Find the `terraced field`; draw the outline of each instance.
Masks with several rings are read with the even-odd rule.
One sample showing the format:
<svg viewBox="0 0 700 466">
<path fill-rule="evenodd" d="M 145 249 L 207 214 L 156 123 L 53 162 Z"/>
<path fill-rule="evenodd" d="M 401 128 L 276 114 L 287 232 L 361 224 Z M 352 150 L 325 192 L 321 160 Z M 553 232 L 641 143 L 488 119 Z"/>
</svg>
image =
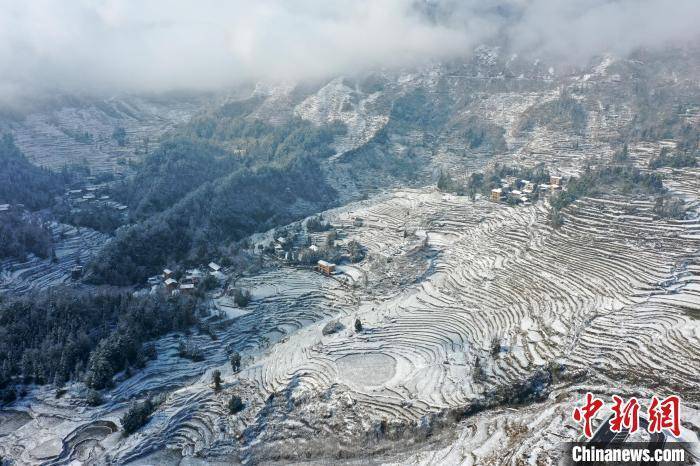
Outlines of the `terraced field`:
<svg viewBox="0 0 700 466">
<path fill-rule="evenodd" d="M 22 152 L 35 164 L 59 170 L 65 165 L 85 163 L 96 173 L 107 172 L 125 172 L 126 160 L 138 153 L 143 153 L 146 148 L 151 151 L 157 147 L 161 136 L 178 124 L 186 122 L 200 106 L 194 102 L 153 102 L 146 99 L 132 97 L 75 105 L 67 105 L 55 110 L 33 113 L 20 122 L 12 123 L 9 128 Z M 126 144 L 120 147 L 111 135 L 118 126 L 126 130 Z"/>
<path fill-rule="evenodd" d="M 219 288 L 207 298 L 213 316 L 207 321 L 210 331 L 167 335 L 156 343 L 158 358 L 136 373 L 121 375 L 101 407 L 87 407 L 83 385 L 74 383 L 60 400 L 51 386 L 39 387 L 0 416 L 0 454 L 27 464 L 113 463 L 118 464 L 167 464 L 293 462 L 364 461 L 364 453 L 389 464 L 556 464 L 559 443 L 579 438 L 580 430 L 571 419 L 571 409 L 587 390 L 607 398 L 613 394 L 644 397 L 677 393 L 683 397 L 682 440 L 697 441 L 700 425 L 700 257 L 700 169 L 662 169 L 665 186 L 691 210 L 686 220 L 659 220 L 652 199 L 612 194 L 580 199 L 562 211 L 565 223 L 559 228 L 550 227 L 548 201 L 516 207 L 442 193 L 430 187 L 376 192 L 390 185 L 377 177 L 374 197 L 322 213 L 346 242 L 355 239 L 367 249 L 364 260 L 339 267 L 340 274 L 327 278 L 306 267 L 290 267 L 265 257 L 268 266 L 258 275 L 238 278 L 235 285 L 252 292 L 251 304 L 241 309 Z M 614 149 L 609 140 L 634 117 L 626 106 L 607 108 L 588 100 L 586 130 L 582 135 L 539 126 L 525 133 L 518 130 L 518 116 L 534 104 L 550 101 L 559 93 L 548 79 L 526 92 L 493 93 L 472 101 L 456 119 L 475 113 L 504 128 L 507 152 L 487 155 L 465 148 L 463 138 L 436 135 L 412 129 L 388 136 L 387 152 L 412 149 L 427 161 L 420 169 L 428 173 L 445 167 L 458 178 L 498 163 L 529 166 L 544 162 L 553 174 L 577 175 L 587 157 L 611 158 Z M 342 120 L 349 131 L 334 143 L 338 154 L 323 163 L 342 201 L 360 196 L 352 176 L 337 167 L 351 164 L 341 156 L 367 141 L 388 122 L 389 108 L 379 108 L 381 93 L 364 94 L 339 78 L 299 102 L 293 99 L 291 85 L 257 92 L 268 97 L 252 115 L 275 123 L 297 116 L 319 124 Z M 78 153 L 106 171 L 126 151 L 107 140 L 114 121 L 68 111 L 60 116 L 61 125 L 82 118 L 94 123 L 98 152 L 65 140 L 55 122 L 42 117 L 17 133 L 24 150 L 38 162 L 57 167 Z M 63 281 L 79 256 L 83 263 L 105 238 L 97 233 L 56 225 L 65 232 L 57 249 L 58 267 L 43 261 L 1 264 L 0 290 L 23 292 Z M 165 397 L 146 426 L 127 438 L 116 430 L 130 402 L 156 395 Z M 171 118 L 136 121 L 126 129 L 131 140 L 166 129 L 189 114 L 173 108 Z M 628 157 L 644 172 L 664 141 L 631 144 Z M 177 356 L 183 339 L 200 349 L 205 360 L 196 362 Z M 404 77 L 411 86 L 431 86 L 432 73 Z M 242 397 L 245 407 L 239 414 L 229 414 L 228 403 L 233 394 Z M 243 354 L 242 370 L 234 374 L 228 360 L 233 350 Z M 252 243 L 270 242 L 272 231 L 252 236 Z M 221 370 L 222 389 L 214 391 L 212 373 Z M 607 80 L 603 67 L 589 79 Z M 487 79 L 472 77 L 474 84 L 488 86 Z M 586 86 L 587 77 L 568 84 Z M 363 331 L 355 331 L 355 319 L 361 320 Z M 338 323 L 336 333 L 323 332 Z"/>
<path fill-rule="evenodd" d="M 19 294 L 54 286 L 70 281 L 71 269 L 78 264 L 86 264 L 104 243 L 108 240 L 108 236 L 94 230 L 53 222 L 50 228 L 54 243 L 57 262 L 53 263 L 51 259 L 42 259 L 32 255 L 27 261 L 23 262 L 14 259 L 10 259 L 0 262 L 0 293 L 7 292 Z"/>
<path fill-rule="evenodd" d="M 10 454 L 27 464 L 39 464 L 49 457 L 57 464 L 66 464 L 80 457 L 100 457 L 103 461 L 105 452 L 123 461 L 142 456 L 151 451 L 178 444 L 191 452 L 210 445 L 217 437 L 224 412 L 222 403 L 209 386 L 212 370 L 221 367 L 226 387 L 237 386 L 228 363 L 228 352 L 235 349 L 245 355 L 243 362 L 254 370 L 254 357 L 268 347 L 303 326 L 352 307 L 339 284 L 310 271 L 300 271 L 291 275 L 285 271 L 272 271 L 259 276 L 238 281 L 252 291 L 255 304 L 244 310 L 233 320 L 212 321 L 217 340 L 203 334 L 188 335 L 171 334 L 157 343 L 158 359 L 148 364 L 145 369 L 122 381 L 109 394 L 105 404 L 97 408 L 86 407 L 73 386 L 64 398 L 57 400 L 49 387 L 38 388 L 20 405 L 14 418 L 21 422 L 22 428 L 0 433 L 0 454 Z M 92 425 L 97 422 L 110 422 L 120 426 L 119 419 L 132 400 L 162 392 L 170 392 L 160 414 L 149 424 L 154 429 L 149 439 L 138 433 L 124 441 L 120 432 L 99 437 L 90 436 L 90 442 L 81 442 L 81 449 L 77 449 L 71 439 Z M 177 356 L 179 343 L 183 338 L 199 346 L 205 358 L 204 362 L 194 362 Z M 215 299 L 211 303 L 213 313 L 231 311 L 224 300 Z M 250 386 L 252 394 L 265 392 L 258 385 Z"/>
<path fill-rule="evenodd" d="M 697 369 L 700 365 L 700 325 L 695 318 L 700 310 L 700 225 L 697 219 L 682 221 L 653 220 L 648 200 L 582 199 L 566 210 L 564 227 L 554 230 L 547 223 L 547 204 L 516 208 L 422 189 L 399 191 L 327 212 L 325 217 L 368 248 L 368 257 L 353 268 L 365 278 L 351 287 L 306 270 L 285 267 L 245 279 L 239 284 L 253 291 L 253 302 L 230 323 L 216 327 L 216 341 L 204 335 L 190 337 L 202 347 L 206 362 L 196 363 L 176 357 L 178 334 L 158 342 L 159 359 L 114 388 L 105 407 L 84 411 L 84 419 L 71 418 L 72 430 L 99 420 L 115 422 L 129 399 L 165 391 L 169 396 L 143 431 L 108 446 L 100 439 L 89 444 L 109 451 L 113 460 L 142 463 L 196 454 L 219 460 L 300 459 L 309 451 L 336 456 L 355 443 L 387 439 L 426 435 L 452 413 L 495 404 L 537 374 L 557 374 L 556 379 L 544 379 L 551 396 L 541 405 L 513 412 L 501 410 L 467 421 L 450 450 L 437 449 L 400 459 L 420 463 L 468 449 L 465 464 L 479 464 L 478 457 L 499 459 L 499 446 L 521 440 L 523 447 L 509 450 L 511 460 L 526 454 L 552 456 L 557 442 L 543 437 L 545 431 L 565 439 L 577 435 L 566 411 L 580 390 L 627 393 L 682 392 L 689 413 L 697 408 Z M 244 371 L 233 375 L 227 361 L 227 347 L 244 353 Z M 233 392 L 246 400 L 246 409 L 238 416 L 227 415 L 226 403 Z M 13 434 L 26 451 L 22 457 L 34 463 L 33 440 L 21 436 L 21 430 Z M 219 393 L 210 388 L 211 370 L 220 368 L 225 384 Z M 331 335 L 321 334 L 323 325 L 338 319 L 346 329 Z M 484 439 L 484 430 L 500 432 L 474 454 L 476 442 Z M 683 434 L 692 438 L 696 418 L 689 414 Z M 33 417 L 46 408 L 46 399 L 32 404 Z M 360 318 L 365 330 L 356 334 L 352 322 Z M 226 302 L 219 299 L 211 303 L 226 311 Z"/>
<path fill-rule="evenodd" d="M 353 410 L 358 419 L 392 422 L 399 431 L 423 423 L 432 413 L 463 408 L 492 399 L 494 387 L 512 388 L 541 370 L 557 366 L 592 385 L 616 387 L 618 391 L 672 391 L 685 394 L 689 405 L 697 408 L 697 371 L 700 361 L 700 324 L 689 315 L 700 307 L 697 293 L 700 227 L 697 220 L 677 222 L 653 220 L 649 202 L 608 199 L 584 199 L 568 210 L 564 227 L 556 231 L 547 226 L 545 205 L 515 209 L 484 202 L 473 203 L 432 192 L 400 192 L 379 203 L 329 216 L 370 248 L 370 259 L 362 267 L 371 280 L 356 313 L 342 320 L 349 329 L 355 316 L 361 319 L 366 330 L 359 334 L 350 331 L 321 339 L 318 325 L 272 350 L 263 374 L 244 374 L 254 379 L 275 380 L 268 390 L 274 394 L 297 382 L 296 390 L 320 394 L 341 392 L 352 400 Z M 415 261 L 426 260 L 403 232 L 416 226 L 425 232 L 428 248 L 438 253 L 428 272 L 413 284 L 389 289 L 373 274 L 377 261 L 401 263 L 400 258 L 412 255 Z M 366 219 L 363 227 L 354 229 L 349 221 L 356 215 Z M 400 264 L 388 275 L 401 276 Z M 298 430 L 298 439 L 308 438 L 308 432 Z M 294 428 L 284 434 L 294 439 Z M 316 435 L 329 434 L 319 428 Z M 301 369 L 304 378 L 294 377 Z"/>
</svg>

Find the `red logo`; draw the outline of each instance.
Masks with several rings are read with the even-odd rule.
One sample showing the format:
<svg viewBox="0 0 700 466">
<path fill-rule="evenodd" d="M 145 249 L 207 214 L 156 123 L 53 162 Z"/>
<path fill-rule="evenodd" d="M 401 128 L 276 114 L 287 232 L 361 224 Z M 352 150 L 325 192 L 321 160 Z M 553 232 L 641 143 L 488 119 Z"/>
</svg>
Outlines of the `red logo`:
<svg viewBox="0 0 700 466">
<path fill-rule="evenodd" d="M 592 428 L 591 421 L 599 410 L 603 407 L 604 403 L 603 401 L 594 397 L 589 391 L 586 395 L 586 401 L 583 408 L 576 408 L 573 413 L 573 419 L 577 422 L 583 424 L 584 430 L 584 434 L 588 438 L 592 438 Z"/>
<path fill-rule="evenodd" d="M 621 432 L 622 428 L 628 429 L 632 433 L 637 431 L 639 426 L 639 403 L 636 398 L 632 397 L 626 404 L 621 397 L 614 395 L 613 400 L 615 404 L 612 408 L 614 415 L 610 420 L 610 430 L 613 432 Z"/>
<path fill-rule="evenodd" d="M 649 406 L 646 411 L 648 422 L 648 433 L 656 433 L 667 430 L 677 438 L 680 434 L 680 397 L 673 395 L 661 400 L 656 396 L 652 397 Z M 611 407 L 613 414 L 609 421 L 609 428 L 611 432 L 621 432 L 625 430 L 631 434 L 639 430 L 639 419 L 641 405 L 635 396 L 626 401 L 617 395 L 613 395 Z M 588 392 L 585 397 L 583 406 L 575 408 L 573 412 L 573 420 L 582 425 L 584 435 L 590 440 L 593 436 L 592 422 L 598 412 L 605 404 L 601 399 L 594 397 L 592 393 Z"/>
<path fill-rule="evenodd" d="M 676 437 L 680 435 L 680 400 L 678 396 L 673 395 L 666 398 L 660 402 L 656 396 L 653 396 L 648 410 L 649 428 L 649 433 L 659 432 L 663 429 L 667 429 Z"/>
</svg>

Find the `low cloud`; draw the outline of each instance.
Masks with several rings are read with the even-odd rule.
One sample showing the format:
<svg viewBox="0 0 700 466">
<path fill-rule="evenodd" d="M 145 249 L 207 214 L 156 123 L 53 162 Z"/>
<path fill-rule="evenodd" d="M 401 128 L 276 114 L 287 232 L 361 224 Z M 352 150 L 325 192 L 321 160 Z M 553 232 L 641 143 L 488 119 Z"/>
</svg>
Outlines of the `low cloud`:
<svg viewBox="0 0 700 466">
<path fill-rule="evenodd" d="M 581 61 L 606 51 L 623 55 L 639 47 L 653 47 L 699 40 L 700 4 L 697 0 L 287 0 L 226 1 L 141 0 L 76 0 L 64 3 L 51 0 L 0 0 L 0 100 L 46 91 L 103 93 L 187 89 L 215 89 L 252 79 L 291 80 L 380 68 L 408 66 L 445 58 L 467 56 L 476 45 L 498 40 L 519 53 L 527 53 L 555 60 Z"/>
</svg>

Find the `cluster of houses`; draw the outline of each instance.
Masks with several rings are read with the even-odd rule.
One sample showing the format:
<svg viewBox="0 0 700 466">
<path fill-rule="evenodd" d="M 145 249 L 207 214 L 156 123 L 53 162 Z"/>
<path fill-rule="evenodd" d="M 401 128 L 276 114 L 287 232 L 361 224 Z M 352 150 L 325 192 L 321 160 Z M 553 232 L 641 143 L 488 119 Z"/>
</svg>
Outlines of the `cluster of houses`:
<svg viewBox="0 0 700 466">
<path fill-rule="evenodd" d="M 179 281 L 174 278 L 174 271 L 168 269 L 164 269 L 162 275 L 155 276 L 148 279 L 148 283 L 154 287 L 162 283 L 165 289 L 172 294 L 191 294 L 207 275 L 214 276 L 217 280 L 221 280 L 225 278 L 221 266 L 211 261 L 207 266 L 207 272 L 203 271 L 197 268 L 186 270 L 184 275 Z"/>
<path fill-rule="evenodd" d="M 319 272 L 327 276 L 331 276 L 336 274 L 336 264 L 325 260 L 316 260 L 320 249 L 316 244 L 306 245 L 309 241 L 314 242 L 324 241 L 323 238 L 330 233 L 334 233 L 336 239 L 334 243 L 336 246 L 344 241 L 345 232 L 341 229 L 325 231 L 316 234 L 298 234 L 291 237 L 279 237 L 274 240 L 273 247 L 275 256 L 287 263 L 308 263 L 315 264 L 314 269 Z"/>
<path fill-rule="evenodd" d="M 21 212 L 26 210 L 24 204 L 20 203 L 15 204 L 3 203 L 4 204 L 0 204 L 0 214 L 6 213 L 12 211 Z"/>
<path fill-rule="evenodd" d="M 87 203 L 92 203 L 121 212 L 125 212 L 127 210 L 127 206 L 111 200 L 109 195 L 103 193 L 107 190 L 107 184 L 102 184 L 98 185 L 89 185 L 81 189 L 72 189 L 66 192 L 66 198 L 71 206 L 78 207 L 82 204 Z"/>
<path fill-rule="evenodd" d="M 316 244 L 321 244 L 325 242 L 326 235 L 334 233 L 335 237 L 334 244 L 342 244 L 345 240 L 345 232 L 341 229 L 336 229 L 315 233 L 304 233 L 300 232 L 286 237 L 280 236 L 275 239 L 271 245 L 272 250 L 268 249 L 268 252 L 272 252 L 277 258 L 287 263 L 316 263 L 315 259 L 321 248 Z"/>
<path fill-rule="evenodd" d="M 528 180 L 520 180 L 513 176 L 509 176 L 501 180 L 501 187 L 492 189 L 490 199 L 495 202 L 509 201 L 513 203 L 529 205 L 535 194 L 550 194 L 562 190 L 562 176 L 550 176 L 549 184 L 537 184 Z"/>
</svg>

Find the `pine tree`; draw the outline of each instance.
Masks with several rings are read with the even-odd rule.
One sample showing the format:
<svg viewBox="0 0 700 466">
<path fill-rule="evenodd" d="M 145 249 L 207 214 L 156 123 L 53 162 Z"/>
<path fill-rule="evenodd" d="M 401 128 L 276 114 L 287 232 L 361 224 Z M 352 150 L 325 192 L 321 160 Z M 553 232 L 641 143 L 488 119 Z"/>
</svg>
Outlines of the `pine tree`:
<svg viewBox="0 0 700 466">
<path fill-rule="evenodd" d="M 92 355 L 89 360 L 85 383 L 88 387 L 99 390 L 108 386 L 111 384 L 111 379 L 114 372 L 110 363 L 104 354 L 103 348 L 98 348 Z"/>
<path fill-rule="evenodd" d="M 220 390 L 222 382 L 221 373 L 219 370 L 214 370 L 212 377 L 214 385 L 215 390 L 218 391 Z"/>
<path fill-rule="evenodd" d="M 231 364 L 232 369 L 234 373 L 239 372 L 241 367 L 241 357 L 239 353 L 238 352 L 234 352 L 231 356 L 230 362 Z"/>
<path fill-rule="evenodd" d="M 239 412 L 244 409 L 244 404 L 242 400 L 239 396 L 235 395 L 233 395 L 229 401 L 228 406 L 231 414 L 235 414 Z"/>
</svg>

